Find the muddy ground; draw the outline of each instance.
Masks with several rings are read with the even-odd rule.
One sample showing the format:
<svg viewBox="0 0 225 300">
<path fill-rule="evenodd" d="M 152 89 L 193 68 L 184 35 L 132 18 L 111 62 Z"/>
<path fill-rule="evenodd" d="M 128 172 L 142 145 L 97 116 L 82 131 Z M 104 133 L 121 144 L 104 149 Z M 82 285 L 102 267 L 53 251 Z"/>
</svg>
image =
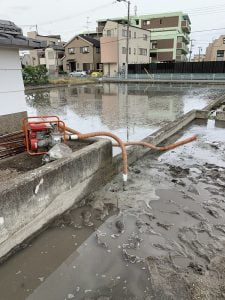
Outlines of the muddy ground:
<svg viewBox="0 0 225 300">
<path fill-rule="evenodd" d="M 197 141 L 161 155 L 147 155 L 130 168 L 127 190 L 123 191 L 120 174 L 103 188 L 88 198 L 85 203 L 81 203 L 79 209 L 75 209 L 56 220 L 49 229 L 32 242 L 25 246 L 29 246 L 0 267 L 0 289 L 4 300 L 18 299 L 39 300 L 43 299 L 54 300 L 74 299 L 95 300 L 160 300 L 225 299 L 225 155 L 225 140 L 224 129 L 215 127 L 214 120 L 207 123 L 194 123 L 184 131 L 182 138 L 197 134 Z"/>
</svg>

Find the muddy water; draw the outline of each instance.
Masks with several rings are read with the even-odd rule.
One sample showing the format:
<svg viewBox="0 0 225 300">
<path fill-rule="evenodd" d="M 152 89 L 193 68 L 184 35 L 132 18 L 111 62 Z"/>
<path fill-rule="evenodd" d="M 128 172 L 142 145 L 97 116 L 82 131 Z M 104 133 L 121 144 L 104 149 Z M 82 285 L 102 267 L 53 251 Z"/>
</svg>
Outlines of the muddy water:
<svg viewBox="0 0 225 300">
<path fill-rule="evenodd" d="M 122 84 L 108 84 L 89 85 L 76 87 L 61 88 L 57 88 L 45 90 L 39 90 L 27 92 L 27 99 L 28 113 L 31 115 L 58 115 L 65 121 L 67 125 L 84 133 L 92 131 L 106 130 L 117 134 L 124 140 L 138 140 L 142 139 L 161 127 L 164 124 L 170 121 L 174 121 L 177 117 L 193 109 L 200 109 L 206 106 L 210 101 L 224 92 L 225 87 L 200 87 L 188 85 L 160 85 L 138 84 L 130 84 L 126 85 Z"/>
<path fill-rule="evenodd" d="M 181 138 L 195 134 L 199 136 L 198 141 L 158 156 L 149 154 L 129 169 L 129 182 L 127 191 L 122 191 L 120 175 L 116 177 L 110 183 L 90 197 L 85 205 L 56 220 L 52 226 L 4 264 L 0 267 L 0 283 L 1 299 L 57 300 L 72 299 L 116 299 L 159 299 L 224 299 L 225 265 L 225 225 L 225 206 L 224 197 L 225 185 L 224 128 L 216 127 L 214 121 L 194 123 L 176 138 Z"/>
</svg>

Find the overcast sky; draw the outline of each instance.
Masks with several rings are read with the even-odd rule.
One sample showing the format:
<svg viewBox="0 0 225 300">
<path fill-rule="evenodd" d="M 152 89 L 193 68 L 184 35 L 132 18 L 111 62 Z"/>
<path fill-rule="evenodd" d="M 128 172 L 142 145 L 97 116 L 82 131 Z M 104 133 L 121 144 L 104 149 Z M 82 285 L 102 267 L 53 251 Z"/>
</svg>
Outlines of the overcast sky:
<svg viewBox="0 0 225 300">
<path fill-rule="evenodd" d="M 24 32 L 36 29 L 32 25 L 38 24 L 38 30 L 40 34 L 60 34 L 65 42 L 76 34 L 88 30 L 95 29 L 96 25 L 96 20 L 103 18 L 122 16 L 126 15 L 127 9 L 125 3 L 114 3 L 117 1 L 103 0 L 13 0 L 0 0 L 0 18 L 10 20 L 14 22 L 18 25 L 27 25 L 22 27 Z M 191 38 L 195 39 L 194 44 L 194 53 L 198 52 L 198 47 L 205 48 L 210 41 L 221 34 L 225 34 L 225 4 L 225 0 L 191 0 L 187 1 L 177 0 L 131 0 L 132 5 L 131 12 L 134 15 L 134 7 L 137 6 L 137 14 L 147 14 L 168 12 L 177 11 L 182 11 L 189 14 L 192 24 L 192 33 Z M 194 32 L 200 30 L 217 29 L 224 28 L 219 30 L 211 31 L 207 31 L 199 33 Z"/>
</svg>

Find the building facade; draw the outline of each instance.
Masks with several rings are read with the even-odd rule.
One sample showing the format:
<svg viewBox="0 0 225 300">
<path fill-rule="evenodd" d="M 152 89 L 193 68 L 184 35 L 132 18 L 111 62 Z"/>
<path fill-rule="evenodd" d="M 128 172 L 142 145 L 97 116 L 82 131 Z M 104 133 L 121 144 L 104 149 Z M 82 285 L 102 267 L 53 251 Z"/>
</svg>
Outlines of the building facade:
<svg viewBox="0 0 225 300">
<path fill-rule="evenodd" d="M 85 71 L 92 71 L 96 70 L 101 69 L 101 61 L 100 44 L 99 40 L 87 35 L 79 35 L 72 38 L 65 46 L 65 54 L 63 58 L 63 70 L 68 73 L 78 70 Z"/>
<path fill-rule="evenodd" d="M 127 26 L 118 22 L 112 21 L 107 21 L 103 30 L 103 35 L 100 40 L 101 48 L 101 61 L 103 65 L 103 71 L 105 76 L 116 76 L 125 73 L 126 64 L 127 42 Z M 145 64 L 150 63 L 150 32 L 147 30 L 139 28 L 140 27 L 130 26 L 129 33 L 129 47 L 128 64 Z"/>
<path fill-rule="evenodd" d="M 204 54 L 198 54 L 194 55 L 194 57 L 192 58 L 192 62 L 202 62 L 206 60 L 206 55 Z"/>
<path fill-rule="evenodd" d="M 33 32 L 28 32 L 27 34 L 28 38 L 32 38 L 46 43 L 46 46 L 44 48 L 36 50 L 31 50 L 29 56 L 30 54 L 29 62 L 30 60 L 30 65 L 35 66 L 42 65 L 46 66 L 47 69 L 50 74 L 54 74 L 59 73 L 64 70 L 63 69 L 62 59 L 64 56 L 64 47 L 65 43 L 61 42 L 61 38 L 60 35 L 47 35 L 49 36 L 40 35 L 35 31 Z M 28 61 L 28 59 L 26 56 L 26 61 Z"/>
<path fill-rule="evenodd" d="M 131 16 L 131 24 L 140 28 L 145 29 L 151 32 L 151 43 L 150 56 L 152 62 L 183 61 L 187 61 L 187 55 L 189 52 L 188 45 L 190 41 L 190 37 L 191 27 L 190 28 L 191 23 L 188 15 L 181 12 L 175 12 L 173 13 L 155 14 L 151 15 Z M 107 20 L 99 20 L 97 30 L 99 32 L 103 31 Z M 112 21 L 122 22 L 123 24 L 127 24 L 127 18 L 116 18 Z"/>
<path fill-rule="evenodd" d="M 39 42 L 32 39 L 27 39 L 23 35 L 22 30 L 10 21 L 0 20 L 0 82 L 1 80 L 0 89 L 0 135 L 3 134 L 21 130 L 21 120 L 27 116 L 26 107 L 23 78 L 22 77 L 22 70 L 19 54 L 19 50 L 41 48 L 43 45 Z"/>
<path fill-rule="evenodd" d="M 208 61 L 224 61 L 225 59 L 225 35 L 221 35 L 218 39 L 216 39 L 211 43 L 208 46 L 206 50 L 206 56 L 205 60 Z"/>
</svg>

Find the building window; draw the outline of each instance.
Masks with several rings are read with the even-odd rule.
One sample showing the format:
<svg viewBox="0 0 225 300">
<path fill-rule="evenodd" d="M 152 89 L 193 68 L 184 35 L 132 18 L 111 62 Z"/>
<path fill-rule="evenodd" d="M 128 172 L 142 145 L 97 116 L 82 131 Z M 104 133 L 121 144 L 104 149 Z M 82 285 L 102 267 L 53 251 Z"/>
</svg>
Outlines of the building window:
<svg viewBox="0 0 225 300">
<path fill-rule="evenodd" d="M 80 53 L 84 54 L 89 53 L 89 46 L 84 46 L 86 47 L 80 47 Z"/>
<path fill-rule="evenodd" d="M 111 37 L 111 30 L 107 30 L 107 36 Z"/>
<path fill-rule="evenodd" d="M 122 35 L 123 37 L 127 37 L 127 30 L 123 29 L 122 30 Z"/>
<path fill-rule="evenodd" d="M 144 34 L 143 36 L 143 40 L 147 41 L 147 34 Z"/>
<path fill-rule="evenodd" d="M 122 47 L 122 54 L 126 54 L 126 47 Z"/>
<path fill-rule="evenodd" d="M 217 50 L 217 59 L 215 60 L 219 61 L 223 61 L 224 59 L 224 50 Z"/>
<path fill-rule="evenodd" d="M 64 53 L 58 53 L 58 59 L 62 59 L 64 57 Z"/>
<path fill-rule="evenodd" d="M 157 49 L 158 45 L 157 47 L 157 41 L 152 41 L 151 46 L 152 44 L 152 49 Z"/>
<path fill-rule="evenodd" d="M 136 20 L 136 25 L 139 25 L 139 20 Z"/>
<path fill-rule="evenodd" d="M 136 55 L 136 48 L 134 48 L 134 55 Z"/>
<path fill-rule="evenodd" d="M 146 26 L 150 25 L 150 20 L 144 20 L 143 23 L 144 26 Z"/>
<path fill-rule="evenodd" d="M 139 55 L 147 56 L 147 49 L 143 48 L 139 48 Z"/>
<path fill-rule="evenodd" d="M 75 54 L 75 48 L 68 48 L 68 53 L 71 54 Z"/>
<path fill-rule="evenodd" d="M 134 39 L 136 39 L 136 32 L 134 32 Z"/>
<path fill-rule="evenodd" d="M 100 53 L 100 48 L 96 48 L 96 53 Z"/>
<path fill-rule="evenodd" d="M 159 23 L 162 24 L 162 19 L 161 20 L 160 18 Z"/>
<path fill-rule="evenodd" d="M 122 35 L 123 37 L 127 37 L 127 29 L 122 29 Z M 131 31 L 129 31 L 129 38 L 131 38 Z"/>
<path fill-rule="evenodd" d="M 223 38 L 223 44 L 225 44 L 225 38 Z"/>
<path fill-rule="evenodd" d="M 129 48 L 129 56 L 131 53 L 131 48 Z"/>
</svg>

